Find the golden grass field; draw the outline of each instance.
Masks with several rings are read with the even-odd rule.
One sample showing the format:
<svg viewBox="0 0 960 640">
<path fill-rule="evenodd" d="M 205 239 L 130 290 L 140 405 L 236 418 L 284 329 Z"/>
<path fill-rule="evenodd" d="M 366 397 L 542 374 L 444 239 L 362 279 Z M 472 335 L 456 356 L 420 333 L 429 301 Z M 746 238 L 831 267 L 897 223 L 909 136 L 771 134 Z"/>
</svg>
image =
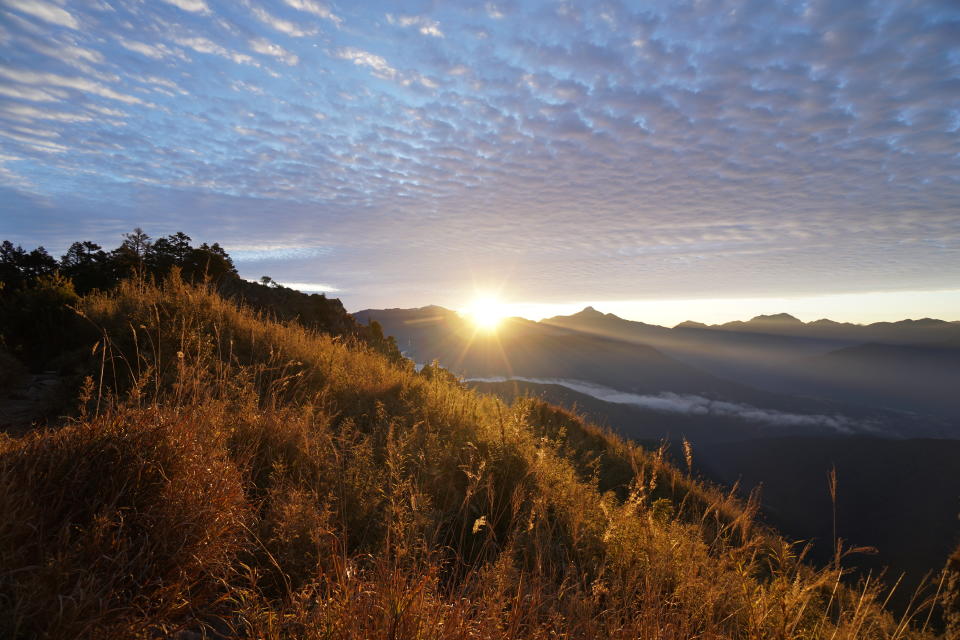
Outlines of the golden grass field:
<svg viewBox="0 0 960 640">
<path fill-rule="evenodd" d="M 907 615 L 897 620 L 881 606 L 890 589 L 874 579 L 852 584 L 842 579 L 842 548 L 833 566 L 816 570 L 803 561 L 803 550 L 756 521 L 756 501 L 745 504 L 666 462 L 662 452 L 644 450 L 563 410 L 527 397 L 511 405 L 466 389 L 441 368 L 397 364 L 357 342 L 274 321 L 217 296 L 209 287 L 184 284 L 174 275 L 161 285 L 131 279 L 112 292 L 85 295 L 76 308 L 101 335 L 89 358 L 95 365 L 80 394 L 78 412 L 63 425 L 0 438 L 0 632 L 4 638 L 335 638 L 444 639 L 651 638 L 835 639 L 931 637 L 938 583 L 918 595 Z"/>
</svg>

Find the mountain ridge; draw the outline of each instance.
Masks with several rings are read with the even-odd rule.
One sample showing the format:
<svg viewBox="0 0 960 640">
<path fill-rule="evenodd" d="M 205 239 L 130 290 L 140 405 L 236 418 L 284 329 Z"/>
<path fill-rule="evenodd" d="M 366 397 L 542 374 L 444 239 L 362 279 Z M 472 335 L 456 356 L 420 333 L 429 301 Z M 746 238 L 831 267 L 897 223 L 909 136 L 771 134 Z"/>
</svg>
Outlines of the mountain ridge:
<svg viewBox="0 0 960 640">
<path fill-rule="evenodd" d="M 591 304 L 576 312 L 566 315 L 559 315 L 536 320 L 514 316 L 532 322 L 547 323 L 568 318 L 605 318 L 665 329 L 690 328 L 699 328 L 714 329 L 748 327 L 764 325 L 774 326 L 837 327 L 862 329 L 895 327 L 942 328 L 960 328 L 960 320 L 946 320 L 928 317 L 916 318 L 906 318 L 895 321 L 878 321 L 869 323 L 839 322 L 826 317 L 810 321 L 803 321 L 790 313 L 784 312 L 756 315 L 747 320 L 736 320 L 711 324 L 691 319 L 683 321 L 672 326 L 649 323 L 642 320 L 627 318 L 599 310 Z M 365 317 L 373 314 L 386 312 L 397 313 L 409 313 L 434 311 L 445 316 L 461 315 L 459 311 L 436 304 L 429 304 L 419 307 L 404 307 L 366 308 L 350 312 L 351 315 Z"/>
</svg>

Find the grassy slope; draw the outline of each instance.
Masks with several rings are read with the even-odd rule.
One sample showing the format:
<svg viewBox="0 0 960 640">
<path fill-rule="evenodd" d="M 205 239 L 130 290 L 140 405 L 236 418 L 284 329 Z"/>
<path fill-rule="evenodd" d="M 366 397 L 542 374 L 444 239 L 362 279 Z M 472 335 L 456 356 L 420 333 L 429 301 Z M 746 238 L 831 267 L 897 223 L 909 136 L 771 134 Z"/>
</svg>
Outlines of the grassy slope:
<svg viewBox="0 0 960 640">
<path fill-rule="evenodd" d="M 162 637 L 187 629 L 217 637 L 496 638 L 887 638 L 921 634 L 883 613 L 873 586 L 854 591 L 839 585 L 838 571 L 813 572 L 781 538 L 752 524 L 752 509 L 699 484 L 658 457 L 542 402 L 522 398 L 511 406 L 461 387 L 441 369 L 417 373 L 359 344 L 262 319 L 205 290 L 169 280 L 163 287 L 127 282 L 111 295 L 90 295 L 81 301 L 81 312 L 104 333 L 95 351 L 103 375 L 86 384 L 81 415 L 61 428 L 0 440 L 0 609 L 0 635 L 11 638 Z"/>
</svg>

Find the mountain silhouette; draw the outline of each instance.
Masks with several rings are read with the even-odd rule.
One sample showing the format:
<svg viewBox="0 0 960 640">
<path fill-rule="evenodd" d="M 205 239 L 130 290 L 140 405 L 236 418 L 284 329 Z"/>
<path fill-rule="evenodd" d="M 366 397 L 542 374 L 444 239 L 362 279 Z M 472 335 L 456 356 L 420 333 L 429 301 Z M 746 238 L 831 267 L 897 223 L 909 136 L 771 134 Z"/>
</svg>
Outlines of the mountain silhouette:
<svg viewBox="0 0 960 640">
<path fill-rule="evenodd" d="M 623 319 L 611 314 L 582 313 L 545 319 L 546 324 L 653 346 L 667 355 L 716 376 L 773 392 L 822 398 L 867 407 L 896 409 L 920 413 L 951 422 L 960 417 L 960 397 L 953 391 L 960 387 L 960 323 L 929 319 L 856 325 L 823 319 L 807 324 L 788 314 L 760 315 L 748 321 L 709 326 L 688 321 L 671 329 Z"/>
</svg>

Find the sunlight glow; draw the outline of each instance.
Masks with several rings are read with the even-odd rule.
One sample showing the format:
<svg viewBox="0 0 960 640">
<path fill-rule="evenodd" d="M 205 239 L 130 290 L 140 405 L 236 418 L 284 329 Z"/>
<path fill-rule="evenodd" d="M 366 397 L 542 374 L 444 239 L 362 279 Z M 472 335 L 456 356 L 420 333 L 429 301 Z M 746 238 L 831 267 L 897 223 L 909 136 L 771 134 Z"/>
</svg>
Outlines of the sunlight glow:
<svg viewBox="0 0 960 640">
<path fill-rule="evenodd" d="M 505 317 L 520 317 L 535 321 L 560 315 L 571 315 L 590 305 L 604 313 L 613 313 L 621 318 L 670 327 L 686 320 L 717 324 L 738 320 L 747 320 L 761 314 L 789 313 L 805 322 L 826 318 L 839 322 L 866 324 L 877 322 L 893 322 L 910 318 L 930 317 L 950 321 L 960 321 L 960 289 L 931 291 L 889 291 L 774 297 L 736 297 L 726 298 L 618 300 L 586 299 L 561 303 L 505 303 L 501 305 Z"/>
<path fill-rule="evenodd" d="M 509 308 L 497 298 L 490 296 L 476 297 L 464 311 L 477 328 L 486 331 L 495 331 L 500 322 L 509 315 Z"/>
</svg>

